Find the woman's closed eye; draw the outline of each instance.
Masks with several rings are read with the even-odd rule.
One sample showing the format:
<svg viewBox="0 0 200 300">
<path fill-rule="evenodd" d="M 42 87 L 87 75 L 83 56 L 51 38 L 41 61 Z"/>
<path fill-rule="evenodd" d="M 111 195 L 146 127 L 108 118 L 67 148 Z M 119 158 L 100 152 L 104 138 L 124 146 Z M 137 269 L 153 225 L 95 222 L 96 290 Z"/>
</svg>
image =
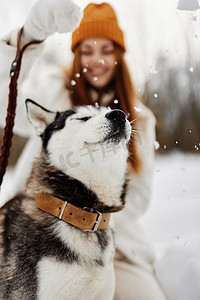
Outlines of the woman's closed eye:
<svg viewBox="0 0 200 300">
<path fill-rule="evenodd" d="M 87 56 L 92 55 L 92 52 L 90 51 L 88 51 L 84 50 L 86 51 L 82 51 L 81 50 L 80 55 L 84 55 Z"/>
<path fill-rule="evenodd" d="M 109 50 L 104 50 L 102 51 L 102 55 L 110 55 L 114 53 L 114 48 L 113 50 L 111 49 Z"/>
</svg>

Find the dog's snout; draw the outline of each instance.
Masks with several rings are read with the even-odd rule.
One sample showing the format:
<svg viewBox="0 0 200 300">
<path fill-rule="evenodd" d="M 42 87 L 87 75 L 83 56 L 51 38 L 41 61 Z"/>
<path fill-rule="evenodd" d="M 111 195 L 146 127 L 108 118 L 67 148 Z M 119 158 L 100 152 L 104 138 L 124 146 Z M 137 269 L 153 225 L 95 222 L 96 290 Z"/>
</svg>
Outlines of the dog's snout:
<svg viewBox="0 0 200 300">
<path fill-rule="evenodd" d="M 126 115 L 125 114 L 122 110 L 118 109 L 115 109 L 111 111 L 107 113 L 106 113 L 105 117 L 110 120 L 113 121 L 120 123 L 125 123 L 126 119 Z"/>
</svg>

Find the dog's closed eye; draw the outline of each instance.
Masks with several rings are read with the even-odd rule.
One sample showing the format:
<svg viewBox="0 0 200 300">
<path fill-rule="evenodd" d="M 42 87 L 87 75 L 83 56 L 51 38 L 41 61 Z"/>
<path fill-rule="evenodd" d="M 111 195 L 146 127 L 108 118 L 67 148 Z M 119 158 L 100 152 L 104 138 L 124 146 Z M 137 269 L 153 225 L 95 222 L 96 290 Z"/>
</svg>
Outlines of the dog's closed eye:
<svg viewBox="0 0 200 300">
<path fill-rule="evenodd" d="M 78 120 L 83 121 L 85 122 L 88 121 L 91 117 L 90 116 L 88 117 L 77 118 L 74 120 Z"/>
</svg>

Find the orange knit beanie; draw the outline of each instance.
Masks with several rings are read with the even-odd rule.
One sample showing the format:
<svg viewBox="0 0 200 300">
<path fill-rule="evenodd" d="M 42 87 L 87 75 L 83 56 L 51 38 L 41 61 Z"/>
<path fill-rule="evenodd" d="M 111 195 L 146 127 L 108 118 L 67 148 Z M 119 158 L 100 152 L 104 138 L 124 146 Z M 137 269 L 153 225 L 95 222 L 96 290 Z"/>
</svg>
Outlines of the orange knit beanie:
<svg viewBox="0 0 200 300">
<path fill-rule="evenodd" d="M 123 51 L 126 51 L 125 46 L 123 33 L 119 26 L 116 14 L 112 7 L 106 3 L 97 4 L 93 3 L 89 3 L 84 10 L 84 15 L 81 22 L 79 27 L 72 33 L 72 42 L 71 49 L 73 52 L 80 42 L 88 38 L 93 38 L 97 37 L 110 39 L 121 47 Z"/>
</svg>

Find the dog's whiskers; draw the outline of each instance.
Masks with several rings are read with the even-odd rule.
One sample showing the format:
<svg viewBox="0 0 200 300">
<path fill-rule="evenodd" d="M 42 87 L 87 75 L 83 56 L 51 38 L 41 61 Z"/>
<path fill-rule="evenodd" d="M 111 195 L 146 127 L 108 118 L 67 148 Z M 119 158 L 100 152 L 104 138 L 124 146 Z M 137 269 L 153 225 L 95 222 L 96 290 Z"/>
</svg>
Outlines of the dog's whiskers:
<svg viewBox="0 0 200 300">
<path fill-rule="evenodd" d="M 131 131 L 132 133 L 137 132 L 138 133 L 142 133 L 142 132 L 136 129 L 131 129 Z"/>
<path fill-rule="evenodd" d="M 139 117 L 138 115 L 136 118 L 131 121 L 130 120 L 130 124 L 131 124 L 136 121 Z"/>
</svg>

